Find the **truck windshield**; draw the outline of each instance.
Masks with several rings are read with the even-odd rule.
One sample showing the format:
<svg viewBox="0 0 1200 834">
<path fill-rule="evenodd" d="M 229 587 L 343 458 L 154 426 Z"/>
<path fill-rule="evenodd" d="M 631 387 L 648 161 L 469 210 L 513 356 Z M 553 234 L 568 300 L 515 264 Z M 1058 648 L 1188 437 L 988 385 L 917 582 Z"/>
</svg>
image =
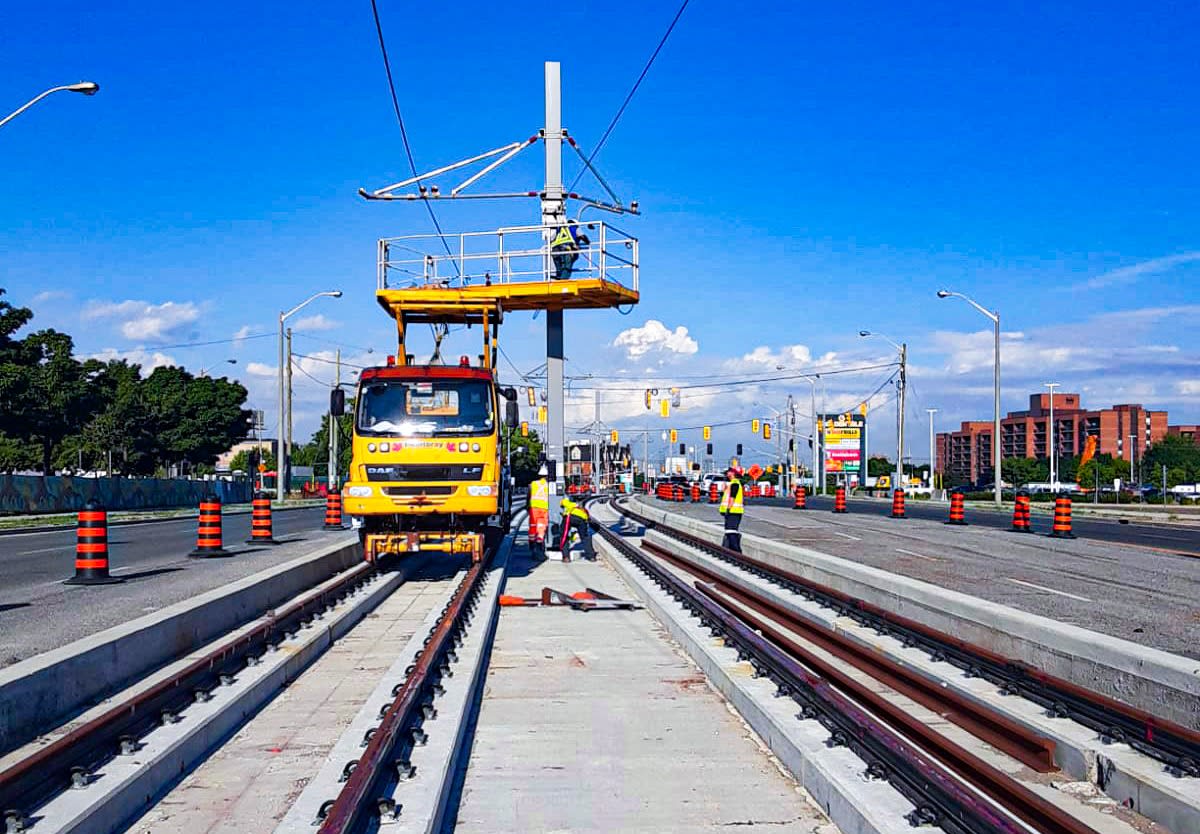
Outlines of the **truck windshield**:
<svg viewBox="0 0 1200 834">
<path fill-rule="evenodd" d="M 479 380 L 440 379 L 416 381 L 374 381 L 364 386 L 359 399 L 357 429 L 361 434 L 399 436 L 447 436 L 488 434 L 494 429 L 490 384 Z"/>
</svg>

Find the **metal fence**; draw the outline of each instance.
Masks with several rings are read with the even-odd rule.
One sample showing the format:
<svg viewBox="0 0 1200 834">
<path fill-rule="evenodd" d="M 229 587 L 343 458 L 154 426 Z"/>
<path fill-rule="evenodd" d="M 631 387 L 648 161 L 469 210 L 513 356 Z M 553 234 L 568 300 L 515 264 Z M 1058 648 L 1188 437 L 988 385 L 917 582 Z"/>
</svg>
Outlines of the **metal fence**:
<svg viewBox="0 0 1200 834">
<path fill-rule="evenodd" d="M 0 474 L 0 514 L 14 514 L 70 512 L 79 510 L 91 500 L 110 510 L 146 510 L 196 506 L 201 498 L 212 493 L 224 504 L 250 502 L 252 486 L 248 480 L 226 481 L 138 478 L 88 478 L 65 476 L 41 476 Z"/>
</svg>

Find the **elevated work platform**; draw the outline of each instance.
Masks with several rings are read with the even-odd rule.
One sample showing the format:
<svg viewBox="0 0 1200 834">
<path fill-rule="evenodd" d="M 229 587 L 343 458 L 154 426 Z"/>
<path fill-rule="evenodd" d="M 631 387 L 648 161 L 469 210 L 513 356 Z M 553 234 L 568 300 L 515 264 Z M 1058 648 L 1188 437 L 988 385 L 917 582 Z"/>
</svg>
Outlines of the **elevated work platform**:
<svg viewBox="0 0 1200 834">
<path fill-rule="evenodd" d="M 496 312 L 577 309 L 601 309 L 636 304 L 639 298 L 638 240 L 600 221 L 572 224 L 571 243 L 561 244 L 567 226 L 532 226 L 456 234 L 408 236 L 379 240 L 376 300 L 395 318 L 403 317 L 410 323 L 472 324 L 496 321 Z"/>
</svg>

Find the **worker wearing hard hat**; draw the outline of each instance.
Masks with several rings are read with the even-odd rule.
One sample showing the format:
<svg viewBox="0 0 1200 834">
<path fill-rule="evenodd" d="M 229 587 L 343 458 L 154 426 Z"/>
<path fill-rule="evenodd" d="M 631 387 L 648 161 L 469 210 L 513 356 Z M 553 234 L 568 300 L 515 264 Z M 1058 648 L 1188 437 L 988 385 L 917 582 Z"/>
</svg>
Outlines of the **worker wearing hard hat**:
<svg viewBox="0 0 1200 834">
<path fill-rule="evenodd" d="M 582 506 L 568 498 L 563 498 L 560 504 L 563 516 L 560 546 L 564 561 L 570 561 L 569 550 L 569 537 L 572 530 L 578 533 L 580 540 L 584 547 L 584 553 L 587 558 L 594 559 L 594 553 L 592 549 L 590 535 L 589 514 Z"/>
<path fill-rule="evenodd" d="M 739 527 L 744 513 L 744 492 L 740 479 L 742 472 L 741 468 L 731 467 L 727 471 L 727 484 L 719 506 L 719 512 L 724 518 L 724 532 L 723 546 L 734 551 L 741 552 Z"/>
<path fill-rule="evenodd" d="M 529 490 L 529 538 L 531 543 L 535 542 L 544 545 L 548 525 L 549 491 L 547 479 L 548 472 L 546 467 L 542 466 L 539 470 L 537 478 L 530 483 Z"/>
</svg>

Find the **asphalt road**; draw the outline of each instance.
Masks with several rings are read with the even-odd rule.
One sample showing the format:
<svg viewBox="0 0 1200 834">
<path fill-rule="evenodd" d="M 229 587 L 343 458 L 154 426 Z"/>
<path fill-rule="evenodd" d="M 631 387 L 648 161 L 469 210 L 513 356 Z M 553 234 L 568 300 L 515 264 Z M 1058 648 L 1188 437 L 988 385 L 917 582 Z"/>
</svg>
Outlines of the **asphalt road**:
<svg viewBox="0 0 1200 834">
<path fill-rule="evenodd" d="M 1115 543 L 1132 544 L 1192 555 L 1200 557 L 1200 526 L 1189 526 L 1132 522 L 1125 524 L 1112 520 L 1076 515 L 1073 519 L 1073 531 L 1077 537 Z M 966 511 L 966 517 L 969 525 L 1009 531 L 1011 525 L 1011 511 L 1002 513 L 970 507 Z M 912 519 L 945 521 L 948 513 L 948 504 L 923 501 L 907 501 L 905 514 Z M 891 507 L 890 501 L 852 498 L 847 503 L 850 516 L 859 513 L 882 517 L 890 517 Z M 1034 531 L 1043 535 L 1051 532 L 1052 516 L 1033 513 L 1031 523 Z M 828 512 L 832 509 L 833 499 L 827 496 L 814 496 L 807 499 L 812 510 Z M 792 499 L 752 499 L 752 504 L 791 508 Z"/>
<path fill-rule="evenodd" d="M 1087 523 L 1097 532 L 1154 543 L 1147 545 L 1088 537 L 1069 540 L 1045 536 L 1050 521 L 1036 518 L 1040 536 L 1009 532 L 994 513 L 969 513 L 970 527 L 945 525 L 936 505 L 917 508 L 910 504 L 907 520 L 890 519 L 890 505 L 868 501 L 852 501 L 847 514 L 832 514 L 831 502 L 818 499 L 807 512 L 790 509 L 790 502 L 766 500 L 748 501 L 742 531 L 771 539 L 786 542 L 1064 622 L 1189 657 L 1200 658 L 1200 558 L 1175 550 L 1162 550 L 1162 539 L 1144 537 L 1163 529 L 1146 525 L 1120 525 L 1103 521 Z M 668 504 L 651 499 L 652 505 L 720 524 L 716 508 L 710 505 Z"/>
<path fill-rule="evenodd" d="M 228 583 L 309 552 L 348 533 L 323 532 L 324 507 L 315 507 L 274 513 L 274 534 L 281 546 L 250 546 L 243 542 L 249 537 L 250 514 L 228 515 L 223 518 L 224 545 L 231 553 L 225 558 L 191 559 L 186 555 L 195 547 L 197 519 L 190 518 L 109 528 L 111 574 L 127 580 L 122 584 L 102 586 L 67 586 L 62 582 L 74 575 L 75 530 L 0 535 L 0 667 L 65 644 Z"/>
</svg>

